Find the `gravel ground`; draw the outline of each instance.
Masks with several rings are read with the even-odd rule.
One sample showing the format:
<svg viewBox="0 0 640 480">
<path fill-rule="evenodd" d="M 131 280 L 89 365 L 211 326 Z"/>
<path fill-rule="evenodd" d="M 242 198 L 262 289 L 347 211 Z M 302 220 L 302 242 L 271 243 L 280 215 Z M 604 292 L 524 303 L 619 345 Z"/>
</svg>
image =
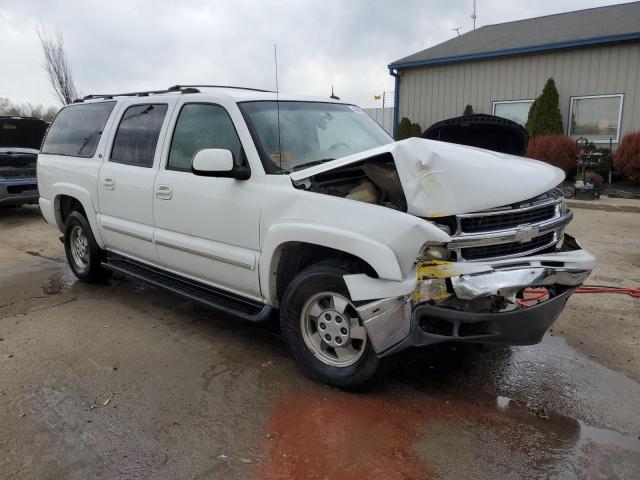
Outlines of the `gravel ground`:
<svg viewBox="0 0 640 480">
<path fill-rule="evenodd" d="M 274 329 L 253 326 L 207 310 L 173 295 L 119 278 L 100 286 L 77 283 L 66 267 L 58 232 L 44 223 L 35 208 L 0 210 L 0 478 L 80 479 L 93 478 L 303 479 L 540 478 L 638 478 L 640 459 L 640 301 L 621 295 L 576 295 L 541 345 L 509 348 L 446 345 L 405 352 L 386 361 L 379 381 L 364 393 L 347 393 L 315 384 L 300 374 Z M 640 214 L 579 209 L 569 230 L 598 257 L 598 265 L 588 283 L 627 286 L 640 284 Z"/>
</svg>

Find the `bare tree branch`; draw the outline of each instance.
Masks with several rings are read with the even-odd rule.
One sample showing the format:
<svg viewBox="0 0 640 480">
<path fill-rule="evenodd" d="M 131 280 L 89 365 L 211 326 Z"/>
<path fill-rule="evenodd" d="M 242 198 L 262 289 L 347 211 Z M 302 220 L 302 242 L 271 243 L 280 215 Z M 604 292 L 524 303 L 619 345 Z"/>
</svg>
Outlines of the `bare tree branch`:
<svg viewBox="0 0 640 480">
<path fill-rule="evenodd" d="M 71 104 L 78 97 L 78 92 L 73 81 L 71 69 L 64 48 L 64 42 L 62 33 L 58 30 L 55 36 L 49 36 L 41 23 L 36 29 L 43 51 L 45 61 L 44 68 L 48 75 L 51 84 L 57 96 L 63 105 Z"/>
</svg>

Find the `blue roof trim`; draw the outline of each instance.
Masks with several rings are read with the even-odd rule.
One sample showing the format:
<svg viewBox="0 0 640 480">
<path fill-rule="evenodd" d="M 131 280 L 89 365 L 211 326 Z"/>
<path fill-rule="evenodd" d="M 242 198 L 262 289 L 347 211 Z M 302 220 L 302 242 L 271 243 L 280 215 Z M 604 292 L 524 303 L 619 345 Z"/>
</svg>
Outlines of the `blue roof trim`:
<svg viewBox="0 0 640 480">
<path fill-rule="evenodd" d="M 420 66 L 459 62 L 472 60 L 493 58 L 546 51 L 571 48 L 626 41 L 640 40 L 640 32 L 627 34 L 615 35 L 552 43 L 526 47 L 520 47 L 502 50 L 476 53 L 454 56 L 441 57 L 430 59 L 399 63 L 393 63 L 388 65 L 388 69 L 400 69 Z"/>
</svg>

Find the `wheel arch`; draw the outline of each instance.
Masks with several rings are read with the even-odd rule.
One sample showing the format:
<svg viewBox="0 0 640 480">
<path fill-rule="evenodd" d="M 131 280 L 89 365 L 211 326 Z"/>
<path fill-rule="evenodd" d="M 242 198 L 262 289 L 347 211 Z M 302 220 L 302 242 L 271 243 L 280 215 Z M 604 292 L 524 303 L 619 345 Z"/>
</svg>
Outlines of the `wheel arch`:
<svg viewBox="0 0 640 480">
<path fill-rule="evenodd" d="M 261 292 L 269 303 L 277 304 L 290 280 L 301 270 L 318 261 L 329 258 L 344 258 L 358 266 L 362 273 L 375 277 L 398 281 L 402 280 L 402 272 L 395 254 L 389 247 L 361 234 L 334 229 L 323 225 L 289 224 L 272 226 L 267 233 L 262 251 L 259 268 Z"/>
<path fill-rule="evenodd" d="M 93 234 L 100 248 L 104 248 L 104 242 L 100 231 L 98 227 L 96 213 L 90 193 L 86 190 L 76 185 L 66 184 L 55 184 L 53 188 L 55 192 L 53 204 L 56 223 L 59 229 L 63 231 L 66 218 L 73 211 L 80 211 L 85 217 L 89 223 Z"/>
</svg>

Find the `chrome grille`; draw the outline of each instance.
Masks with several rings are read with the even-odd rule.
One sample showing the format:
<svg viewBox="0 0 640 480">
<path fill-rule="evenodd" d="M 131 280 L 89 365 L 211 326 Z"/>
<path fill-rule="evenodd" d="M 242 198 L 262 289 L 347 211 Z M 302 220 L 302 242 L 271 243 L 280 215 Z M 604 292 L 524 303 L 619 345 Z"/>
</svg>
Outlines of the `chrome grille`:
<svg viewBox="0 0 640 480">
<path fill-rule="evenodd" d="M 469 233 L 474 233 L 508 229 L 524 224 L 536 223 L 553 218 L 556 212 L 556 204 L 552 204 L 530 209 L 511 211 L 505 213 L 472 217 L 460 218 L 460 228 L 462 232 Z"/>
<path fill-rule="evenodd" d="M 461 251 L 463 258 L 467 260 L 477 260 L 507 256 L 511 256 L 536 250 L 549 246 L 554 243 L 556 232 L 551 232 L 539 236 L 527 242 L 513 242 L 464 248 Z"/>
<path fill-rule="evenodd" d="M 565 208 L 562 199 L 547 195 L 516 204 L 485 211 L 457 215 L 454 219 L 455 230 L 448 247 L 455 255 L 456 261 L 491 261 L 518 257 L 542 251 L 552 247 L 560 241 L 565 227 L 572 217 L 572 213 Z"/>
</svg>

